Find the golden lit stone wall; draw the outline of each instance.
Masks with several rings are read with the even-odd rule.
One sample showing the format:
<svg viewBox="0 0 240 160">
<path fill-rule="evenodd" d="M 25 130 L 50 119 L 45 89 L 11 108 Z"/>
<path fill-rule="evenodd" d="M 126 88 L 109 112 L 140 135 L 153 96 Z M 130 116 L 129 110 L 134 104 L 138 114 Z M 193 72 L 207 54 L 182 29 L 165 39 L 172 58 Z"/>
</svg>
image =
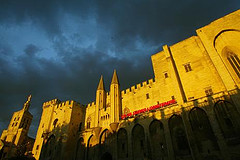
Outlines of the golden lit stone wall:
<svg viewBox="0 0 240 160">
<path fill-rule="evenodd" d="M 62 155 L 63 157 L 67 155 L 69 156 L 72 152 L 71 147 L 75 145 L 74 141 L 76 140 L 78 131 L 79 131 L 79 127 L 80 123 L 84 124 L 85 107 L 74 101 L 71 101 L 61 102 L 57 99 L 55 99 L 50 101 L 43 104 L 43 111 L 36 138 L 33 149 L 34 158 L 39 159 L 41 152 L 42 147 L 47 140 L 51 135 L 55 136 L 57 141 L 61 141 L 62 144 L 65 151 L 64 155 Z"/>
<path fill-rule="evenodd" d="M 233 50 L 239 57 L 239 49 L 240 41 L 239 43 L 240 19 L 240 14 L 239 10 L 235 12 L 234 12 L 219 19 L 213 22 L 208 25 L 201 28 L 196 31 L 203 44 L 213 63 L 216 68 L 217 71 L 223 82 L 226 89 L 229 90 L 234 89 L 236 85 L 240 86 L 239 83 L 239 79 L 237 80 L 235 73 L 231 73 L 233 72 L 228 70 L 231 68 L 227 67 L 226 66 L 227 62 L 223 58 L 223 49 L 226 47 L 230 47 L 229 49 L 233 49 Z"/>
</svg>

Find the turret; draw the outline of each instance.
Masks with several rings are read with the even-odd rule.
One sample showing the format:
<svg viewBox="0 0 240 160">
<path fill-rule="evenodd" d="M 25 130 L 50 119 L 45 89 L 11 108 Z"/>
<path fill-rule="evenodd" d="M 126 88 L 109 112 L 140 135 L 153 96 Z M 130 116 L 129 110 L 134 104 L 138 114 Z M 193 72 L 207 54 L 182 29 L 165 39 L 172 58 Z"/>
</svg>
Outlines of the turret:
<svg viewBox="0 0 240 160">
<path fill-rule="evenodd" d="M 96 93 L 96 112 L 95 123 L 95 127 L 98 127 L 99 125 L 99 113 L 100 109 L 105 108 L 106 108 L 106 93 L 103 80 L 103 76 L 101 76 L 98 86 Z"/>
<path fill-rule="evenodd" d="M 30 106 L 31 97 L 33 96 L 29 95 L 27 100 L 24 104 L 23 109 L 24 111 L 28 111 L 28 110 Z"/>
<path fill-rule="evenodd" d="M 114 123 L 119 121 L 119 119 L 121 112 L 121 105 L 120 96 L 121 98 L 120 93 L 120 86 L 117 75 L 116 70 L 114 70 L 114 71 L 110 87 L 110 97 L 111 109 L 111 113 L 110 117 L 111 123 Z"/>
</svg>

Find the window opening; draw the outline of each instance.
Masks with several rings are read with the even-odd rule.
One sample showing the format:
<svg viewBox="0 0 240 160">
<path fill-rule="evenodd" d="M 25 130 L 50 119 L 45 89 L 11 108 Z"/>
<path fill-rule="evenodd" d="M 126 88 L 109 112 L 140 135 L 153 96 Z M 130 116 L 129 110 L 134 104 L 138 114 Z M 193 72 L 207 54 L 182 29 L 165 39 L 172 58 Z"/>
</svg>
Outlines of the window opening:
<svg viewBox="0 0 240 160">
<path fill-rule="evenodd" d="M 146 99 L 149 99 L 149 93 L 146 94 Z"/>
<path fill-rule="evenodd" d="M 185 71 L 187 72 L 192 71 L 192 69 L 190 63 L 186 63 L 188 64 L 184 64 Z"/>
</svg>

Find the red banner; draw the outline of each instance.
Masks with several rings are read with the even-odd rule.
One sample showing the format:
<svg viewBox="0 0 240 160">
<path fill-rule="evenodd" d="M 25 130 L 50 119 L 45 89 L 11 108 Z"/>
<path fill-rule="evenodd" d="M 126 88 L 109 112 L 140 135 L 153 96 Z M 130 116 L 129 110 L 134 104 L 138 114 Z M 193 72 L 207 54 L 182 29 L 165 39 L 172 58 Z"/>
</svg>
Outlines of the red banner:
<svg viewBox="0 0 240 160">
<path fill-rule="evenodd" d="M 172 100 L 158 104 L 150 107 L 134 111 L 135 112 L 131 112 L 127 114 L 122 115 L 121 118 L 122 119 L 126 119 L 126 118 L 134 116 L 139 114 L 142 113 L 146 112 L 160 108 L 162 108 L 169 105 L 177 103 L 176 102 L 175 98 L 174 100 L 173 98 Z"/>
</svg>

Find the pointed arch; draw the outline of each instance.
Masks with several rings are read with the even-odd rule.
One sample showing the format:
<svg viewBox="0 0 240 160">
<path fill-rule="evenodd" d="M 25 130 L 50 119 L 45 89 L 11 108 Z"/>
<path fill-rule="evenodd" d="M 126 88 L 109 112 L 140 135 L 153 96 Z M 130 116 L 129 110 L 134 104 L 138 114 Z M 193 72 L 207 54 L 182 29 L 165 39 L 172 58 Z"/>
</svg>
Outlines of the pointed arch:
<svg viewBox="0 0 240 160">
<path fill-rule="evenodd" d="M 165 157 L 167 153 L 166 141 L 165 139 L 164 128 L 162 122 L 158 120 L 154 120 L 150 123 L 149 128 L 149 132 L 151 145 L 152 157 L 154 160 L 157 159 L 163 159 L 163 157 Z"/>
<path fill-rule="evenodd" d="M 44 156 L 47 160 L 47 158 L 52 159 L 55 155 L 55 147 L 56 139 L 54 134 L 50 135 L 52 136 L 48 136 L 50 137 L 48 138 L 44 148 Z"/>
<path fill-rule="evenodd" d="M 128 156 L 128 137 L 126 129 L 122 128 L 121 127 L 118 131 L 117 136 L 117 144 L 118 158 L 127 158 Z"/>
<path fill-rule="evenodd" d="M 221 34 L 225 32 L 233 31 L 236 32 L 240 32 L 240 30 L 234 29 L 227 29 L 220 31 L 215 37 L 213 43 L 213 45 L 216 49 L 216 41 Z"/>
<path fill-rule="evenodd" d="M 225 138 L 230 140 L 233 139 L 239 138 L 239 116 L 240 116 L 238 112 L 233 104 L 229 102 L 224 100 L 219 100 L 221 101 L 216 102 L 214 106 L 214 111 L 218 122 L 223 134 Z"/>
<path fill-rule="evenodd" d="M 175 156 L 177 157 L 181 156 L 185 156 L 190 155 L 190 150 L 188 140 L 186 134 L 186 132 L 184 126 L 183 121 L 180 115 L 177 115 L 175 114 L 171 116 L 169 120 L 169 127 L 171 135 L 173 147 L 174 148 Z"/>
<path fill-rule="evenodd" d="M 145 135 L 144 128 L 139 124 L 137 124 L 133 127 L 132 132 L 132 139 L 133 155 L 133 159 L 135 160 L 144 159 L 144 158 L 146 155 L 146 146 Z"/>
<path fill-rule="evenodd" d="M 95 156 L 94 140 L 94 139 L 93 135 L 91 135 L 88 140 L 87 145 L 87 160 L 93 160 Z"/>
<path fill-rule="evenodd" d="M 240 64 L 240 40 L 239 42 L 240 36 L 240 31 L 235 29 L 227 29 L 218 33 L 214 39 L 213 44 L 214 48 L 221 58 L 225 66 L 233 80 L 237 85 L 240 85 L 240 68 L 239 70 Z"/>
<path fill-rule="evenodd" d="M 112 150 L 111 146 L 113 142 L 112 135 L 112 133 L 107 129 L 105 129 L 100 135 L 99 143 L 100 153 L 101 154 L 105 153 L 106 152 L 110 152 L 111 154 L 111 148 Z"/>
<path fill-rule="evenodd" d="M 207 115 L 205 111 L 202 109 L 198 107 L 195 107 L 191 109 L 189 113 L 189 118 L 191 126 L 194 136 L 196 142 L 200 153 L 209 153 L 214 151 L 219 150 L 218 145 L 216 142 L 216 138 L 213 132 L 212 127 L 209 120 Z"/>
<path fill-rule="evenodd" d="M 85 154 L 85 146 L 83 137 L 82 137 L 80 138 L 79 138 L 78 142 L 77 140 L 76 154 L 75 160 L 84 160 Z"/>
</svg>

